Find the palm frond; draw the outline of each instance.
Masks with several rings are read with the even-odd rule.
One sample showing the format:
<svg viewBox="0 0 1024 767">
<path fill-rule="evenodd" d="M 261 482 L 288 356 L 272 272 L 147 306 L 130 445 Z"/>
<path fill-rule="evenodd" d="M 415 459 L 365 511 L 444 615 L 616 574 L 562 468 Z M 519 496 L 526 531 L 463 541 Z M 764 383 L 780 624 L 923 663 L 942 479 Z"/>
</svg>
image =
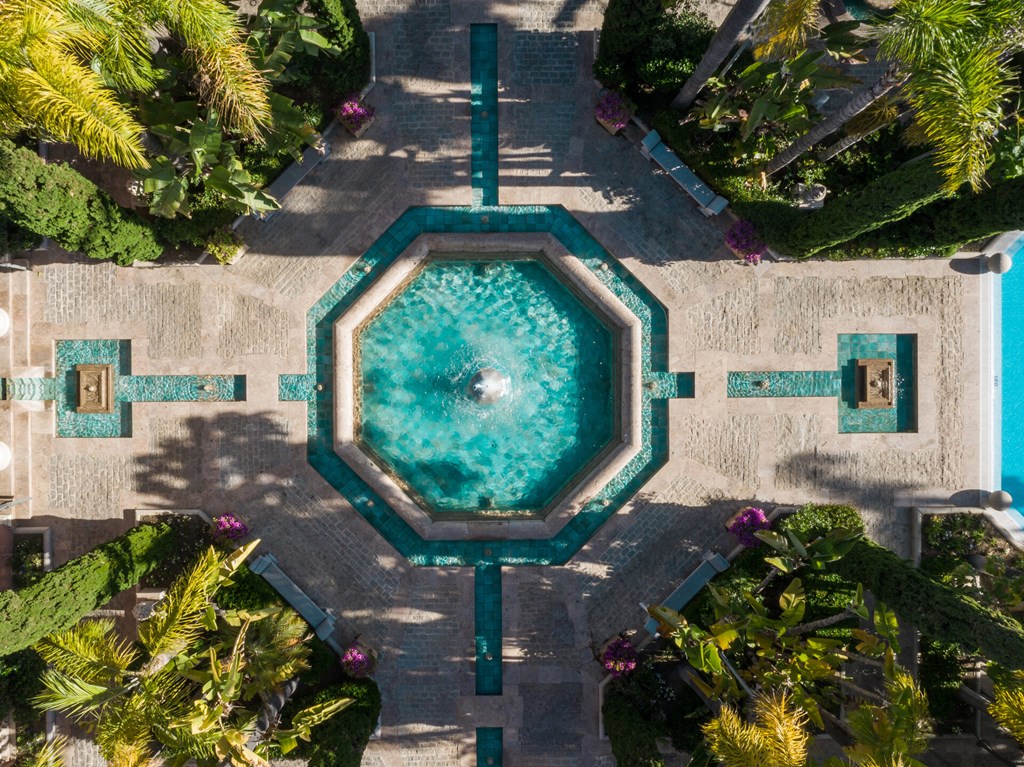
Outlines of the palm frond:
<svg viewBox="0 0 1024 767">
<path fill-rule="evenodd" d="M 139 640 L 151 655 L 151 659 L 142 672 L 149 675 L 157 673 L 173 658 L 185 650 L 202 635 L 203 627 L 203 617 L 216 586 L 221 560 L 212 547 L 201 555 L 193 567 L 176 580 L 166 595 L 156 606 L 150 618 L 139 624 Z"/>
<path fill-rule="evenodd" d="M 35 697 L 34 701 L 39 708 L 63 713 L 76 720 L 80 720 L 98 715 L 101 710 L 128 692 L 127 688 L 93 684 L 58 671 L 54 669 L 48 669 L 43 672 L 41 680 L 46 690 Z"/>
<path fill-rule="evenodd" d="M 308 668 L 309 647 L 304 643 L 308 638 L 308 625 L 293 609 L 282 609 L 275 614 L 250 624 L 243 649 L 246 659 L 246 676 L 247 680 L 245 698 L 250 697 L 253 693 L 269 691 Z"/>
<path fill-rule="evenodd" d="M 1003 112 L 1003 105 L 1013 91 L 1012 74 L 1001 64 L 998 50 L 984 48 L 958 50 L 956 55 L 930 62 L 927 68 L 915 71 L 908 84 L 909 100 L 916 112 L 916 119 L 922 131 L 936 148 L 936 163 L 947 179 L 946 190 L 951 193 L 966 182 L 976 190 L 981 188 Z"/>
<path fill-rule="evenodd" d="M 95 740 L 101 754 L 112 767 L 144 767 L 149 764 L 153 756 L 151 714 L 152 705 L 144 693 L 137 692 L 120 701 L 120 705 L 107 709 L 96 727 Z"/>
<path fill-rule="evenodd" d="M 783 59 L 797 56 L 801 51 L 806 50 L 808 39 L 818 28 L 820 0 L 772 0 L 757 23 L 755 54 L 757 58 Z"/>
<path fill-rule="evenodd" d="M 756 767 L 764 764 L 764 744 L 757 728 L 747 725 L 733 708 L 727 705 L 723 705 L 718 715 L 701 727 L 709 750 L 723 767 Z"/>
<path fill-rule="evenodd" d="M 140 137 L 142 128 L 104 85 L 98 75 L 86 67 L 77 65 L 44 46 L 36 46 L 31 52 L 32 66 L 17 69 L 13 78 L 19 100 L 18 108 L 25 117 L 58 139 L 76 144 L 83 154 L 92 157 L 107 157 L 126 167 L 144 167 L 146 162 Z"/>
<path fill-rule="evenodd" d="M 68 18 L 74 21 L 89 36 L 89 47 L 79 51 L 85 60 L 96 59 L 100 66 L 101 74 L 117 88 L 126 91 L 141 92 L 151 90 L 156 79 L 152 66 L 148 26 L 142 17 L 141 9 L 134 5 L 104 0 L 65 0 L 64 4 Z"/>
<path fill-rule="evenodd" d="M 1024 743 L 1024 687 L 1009 687 L 1001 686 L 995 688 L 995 701 L 989 706 L 988 711 L 996 720 L 1000 726 L 1006 730 L 1020 743 Z"/>
<path fill-rule="evenodd" d="M 218 0 L 162 0 L 159 6 L 162 19 L 171 31 L 181 36 L 186 45 L 186 54 L 195 63 L 198 74 L 196 86 L 201 97 L 217 110 L 224 124 L 248 137 L 259 140 L 262 128 L 270 125 L 272 118 L 268 97 L 269 85 L 266 78 L 252 65 L 236 14 Z"/>
<path fill-rule="evenodd" d="M 89 683 L 118 686 L 122 684 L 125 672 L 137 661 L 139 655 L 129 642 L 122 640 L 114 634 L 114 621 L 107 619 L 97 620 L 85 620 L 70 629 L 56 632 L 40 641 L 35 648 L 46 662 L 65 674 L 78 677 Z"/>
<path fill-rule="evenodd" d="M 944 52 L 946 45 L 976 35 L 979 28 L 978 0 L 904 0 L 896 5 L 895 12 L 882 24 L 876 26 L 873 33 L 880 41 L 881 52 L 887 57 L 911 65 L 927 62 Z"/>
<path fill-rule="evenodd" d="M 24 767 L 64 767 L 65 763 L 64 753 L 68 740 L 66 736 L 58 735 L 46 743 Z"/>
<path fill-rule="evenodd" d="M 756 695 L 754 701 L 755 720 L 761 732 L 766 749 L 771 755 L 771 763 L 780 767 L 804 767 L 807 761 L 810 734 L 807 728 L 808 717 L 806 713 L 794 707 L 790 698 L 785 692 Z"/>
</svg>

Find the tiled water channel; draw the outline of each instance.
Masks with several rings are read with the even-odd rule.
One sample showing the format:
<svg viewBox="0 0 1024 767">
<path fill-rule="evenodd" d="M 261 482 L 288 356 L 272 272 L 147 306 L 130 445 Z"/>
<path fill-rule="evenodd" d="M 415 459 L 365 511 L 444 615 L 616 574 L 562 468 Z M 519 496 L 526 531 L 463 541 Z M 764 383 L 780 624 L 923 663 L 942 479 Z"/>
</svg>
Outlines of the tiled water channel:
<svg viewBox="0 0 1024 767">
<path fill-rule="evenodd" d="M 123 438 L 132 436 L 131 404 L 137 402 L 216 402 L 245 400 L 245 376 L 225 375 L 131 375 L 130 356 L 130 342 L 126 340 L 57 340 L 55 349 L 56 373 L 54 377 L 4 379 L 4 397 L 9 400 L 54 400 L 56 415 L 56 436 L 64 438 Z M 77 379 L 76 366 L 81 364 L 110 364 L 114 375 L 113 389 L 114 407 L 112 413 L 77 413 Z"/>
<path fill-rule="evenodd" d="M 837 369 L 830 371 L 745 371 L 728 373 L 727 392 L 729 397 L 834 397 L 838 399 L 839 433 L 890 433 L 916 431 L 916 336 L 911 334 L 840 334 L 837 339 Z M 856 363 L 857 359 L 891 359 L 895 361 L 896 388 L 896 402 L 893 408 L 856 408 Z"/>
</svg>

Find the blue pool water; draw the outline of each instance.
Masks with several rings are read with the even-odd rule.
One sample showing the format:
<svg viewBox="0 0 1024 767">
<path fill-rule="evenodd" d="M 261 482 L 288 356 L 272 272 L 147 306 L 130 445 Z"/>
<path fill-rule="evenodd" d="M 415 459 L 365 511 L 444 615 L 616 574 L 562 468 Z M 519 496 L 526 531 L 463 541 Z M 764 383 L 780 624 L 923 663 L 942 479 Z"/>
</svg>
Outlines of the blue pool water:
<svg viewBox="0 0 1024 767">
<path fill-rule="evenodd" d="M 431 260 L 359 333 L 360 440 L 432 511 L 453 513 L 539 512 L 555 500 L 564 486 L 609 445 L 614 431 L 613 373 L 613 338 L 610 330 L 537 259 L 500 260 Z M 509 376 L 509 393 L 494 404 L 480 404 L 467 394 L 473 375 L 485 367 Z"/>
<path fill-rule="evenodd" d="M 1024 234 L 1005 250 L 1014 260 L 1014 267 L 1001 277 L 1001 332 L 1002 360 L 1000 377 L 1001 405 L 1001 460 L 1002 488 L 1010 493 L 1018 507 L 1024 502 L 1024 343 L 1021 336 L 1021 329 L 1024 325 Z"/>
</svg>

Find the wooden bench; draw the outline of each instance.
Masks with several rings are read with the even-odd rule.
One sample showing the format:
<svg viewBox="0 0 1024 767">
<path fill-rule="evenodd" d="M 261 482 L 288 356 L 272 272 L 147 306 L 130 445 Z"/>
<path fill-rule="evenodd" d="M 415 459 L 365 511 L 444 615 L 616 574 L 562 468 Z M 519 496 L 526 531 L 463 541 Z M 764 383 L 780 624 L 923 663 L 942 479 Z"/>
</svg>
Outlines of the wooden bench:
<svg viewBox="0 0 1024 767">
<path fill-rule="evenodd" d="M 721 213 L 728 206 L 728 200 L 718 195 L 711 189 L 663 143 L 659 134 L 652 129 L 641 142 L 641 153 L 665 170 L 672 179 L 681 187 L 698 203 L 700 212 L 707 217 Z"/>
<path fill-rule="evenodd" d="M 704 553 L 702 560 L 690 574 L 666 599 L 662 600 L 659 604 L 680 612 L 714 576 L 728 569 L 730 565 L 729 561 L 719 553 L 709 551 Z M 649 618 L 645 625 L 645 629 L 649 635 L 653 637 L 657 636 L 658 622 L 653 618 Z M 646 605 L 640 605 L 646 610 Z"/>
<path fill-rule="evenodd" d="M 344 652 L 332 637 L 335 627 L 336 619 L 321 608 L 296 585 L 279 567 L 276 558 L 270 553 L 265 553 L 252 562 L 250 566 L 251 571 L 262 576 L 281 596 L 293 608 L 311 625 L 317 636 L 324 641 L 340 656 Z"/>
</svg>

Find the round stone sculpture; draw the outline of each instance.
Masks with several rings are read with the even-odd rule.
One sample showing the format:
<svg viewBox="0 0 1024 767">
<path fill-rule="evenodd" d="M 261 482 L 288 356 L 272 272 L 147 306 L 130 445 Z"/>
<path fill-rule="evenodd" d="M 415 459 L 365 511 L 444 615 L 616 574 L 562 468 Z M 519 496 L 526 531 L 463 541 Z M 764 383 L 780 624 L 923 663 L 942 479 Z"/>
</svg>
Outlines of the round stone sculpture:
<svg viewBox="0 0 1024 767">
<path fill-rule="evenodd" d="M 987 257 L 987 264 L 990 271 L 996 274 L 1003 274 L 1009 271 L 1012 267 L 1013 262 L 1010 255 L 1004 252 L 998 252 L 992 254 Z"/>
<path fill-rule="evenodd" d="M 1009 493 L 1000 489 L 989 494 L 988 499 L 988 503 L 991 508 L 1002 511 L 1012 507 L 1013 499 Z"/>
</svg>

